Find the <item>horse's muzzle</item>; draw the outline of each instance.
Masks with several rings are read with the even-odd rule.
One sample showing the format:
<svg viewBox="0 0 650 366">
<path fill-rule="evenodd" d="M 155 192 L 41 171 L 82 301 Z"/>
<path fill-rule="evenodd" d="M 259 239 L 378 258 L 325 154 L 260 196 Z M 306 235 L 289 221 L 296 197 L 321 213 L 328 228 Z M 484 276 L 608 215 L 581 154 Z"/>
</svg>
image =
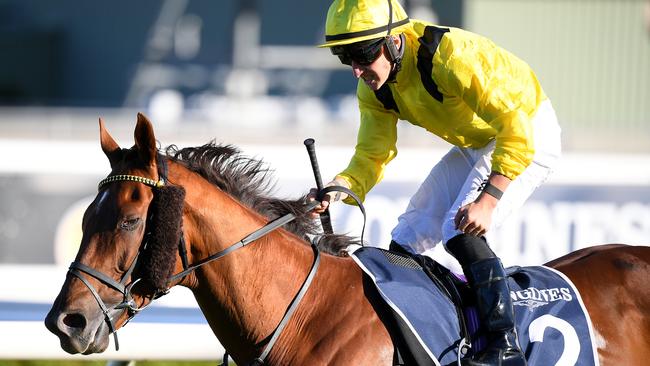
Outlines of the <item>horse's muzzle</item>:
<svg viewBox="0 0 650 366">
<path fill-rule="evenodd" d="M 47 329 L 58 337 L 60 341 L 61 348 L 65 351 L 71 354 L 85 354 L 100 353 L 106 350 L 109 344 L 109 333 L 108 328 L 102 320 L 100 315 L 97 320 L 90 320 L 82 311 L 59 311 L 56 307 L 56 303 L 47 315 L 45 319 L 45 325 Z"/>
</svg>

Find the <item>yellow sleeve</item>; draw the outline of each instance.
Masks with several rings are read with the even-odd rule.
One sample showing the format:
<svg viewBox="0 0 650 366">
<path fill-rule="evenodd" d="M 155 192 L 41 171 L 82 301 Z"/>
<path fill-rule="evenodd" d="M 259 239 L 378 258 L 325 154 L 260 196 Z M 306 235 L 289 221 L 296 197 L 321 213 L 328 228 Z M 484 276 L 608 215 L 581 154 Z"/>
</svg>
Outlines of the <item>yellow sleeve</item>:
<svg viewBox="0 0 650 366">
<path fill-rule="evenodd" d="M 337 175 L 350 183 L 350 189 L 363 201 L 366 195 L 383 177 L 385 167 L 397 154 L 396 144 L 397 136 L 397 115 L 393 112 L 385 109 L 377 99 L 372 91 L 364 84 L 360 84 L 357 89 L 360 112 L 360 123 L 354 155 L 351 159 L 347 168 Z M 343 201 L 349 204 L 356 204 L 350 197 Z"/>
<path fill-rule="evenodd" d="M 434 58 L 433 76 L 448 93 L 458 96 L 484 121 L 496 130 L 496 145 L 492 157 L 492 170 L 504 175 L 511 179 L 517 178 L 532 161 L 534 154 L 534 143 L 531 119 L 535 112 L 541 99 L 546 98 L 533 72 L 527 64 L 485 38 L 476 35 L 461 33 L 459 38 L 457 33 L 443 40 Z"/>
</svg>

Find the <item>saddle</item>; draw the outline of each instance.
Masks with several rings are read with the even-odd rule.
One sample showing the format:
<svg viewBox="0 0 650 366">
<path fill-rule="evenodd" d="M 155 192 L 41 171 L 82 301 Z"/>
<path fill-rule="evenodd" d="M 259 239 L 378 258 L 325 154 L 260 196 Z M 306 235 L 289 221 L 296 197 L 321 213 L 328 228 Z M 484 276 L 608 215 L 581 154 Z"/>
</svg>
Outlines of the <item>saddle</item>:
<svg viewBox="0 0 650 366">
<path fill-rule="evenodd" d="M 364 272 L 364 289 L 370 302 L 389 332 L 395 347 L 394 365 L 424 366 L 456 365 L 463 358 L 481 350 L 487 343 L 474 306 L 476 301 L 466 282 L 443 266 L 428 257 L 411 254 L 398 247 L 391 246 L 391 250 L 361 246 L 350 249 L 349 254 Z M 540 267 L 509 267 L 507 271 L 515 312 L 515 320 L 521 346 L 530 364 L 546 365 L 555 364 L 560 360 L 568 364 L 585 366 L 597 364 L 596 348 L 593 343 L 594 338 L 590 320 L 577 291 L 571 282 L 562 274 L 550 268 Z"/>
<path fill-rule="evenodd" d="M 398 244 L 391 242 L 389 250 L 384 252 L 390 262 L 419 271 L 427 277 L 430 282 L 428 285 L 436 289 L 438 294 L 444 296 L 447 303 L 451 305 L 456 316 L 455 322 L 458 332 L 462 339 L 470 339 L 471 326 L 476 326 L 477 322 L 475 313 L 466 314 L 464 309 L 468 308 L 475 303 L 475 298 L 467 283 L 448 269 L 429 257 L 410 253 Z M 422 340 L 414 334 L 414 329 L 403 320 L 405 315 L 400 313 L 393 307 L 388 305 L 371 279 L 367 275 L 364 282 L 364 288 L 371 288 L 372 290 L 366 291 L 368 298 L 389 331 L 395 347 L 395 352 L 393 366 L 438 365 L 422 346 Z M 460 352 L 464 356 L 469 351 L 465 346 Z M 467 314 L 472 322 L 468 324 Z M 365 282 L 370 282 L 369 286 Z M 451 308 L 447 307 L 447 312 Z"/>
</svg>

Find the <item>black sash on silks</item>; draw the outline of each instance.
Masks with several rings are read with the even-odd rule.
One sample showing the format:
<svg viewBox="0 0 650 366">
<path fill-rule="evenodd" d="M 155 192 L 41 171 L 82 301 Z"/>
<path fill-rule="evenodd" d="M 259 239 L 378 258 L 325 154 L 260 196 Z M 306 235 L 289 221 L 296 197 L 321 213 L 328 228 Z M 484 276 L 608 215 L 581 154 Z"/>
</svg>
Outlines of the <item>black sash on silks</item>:
<svg viewBox="0 0 650 366">
<path fill-rule="evenodd" d="M 516 267 L 508 268 L 509 281 L 520 343 L 530 365 L 568 365 L 591 366 L 598 365 L 598 361 L 591 322 L 577 291 L 568 278 L 554 269 L 541 267 Z M 443 365 L 454 364 L 458 359 L 461 338 L 456 309 L 449 299 L 433 283 L 414 259 L 378 248 L 358 246 L 350 250 L 350 255 L 374 283 L 382 299 L 407 326 L 405 331 L 413 332 L 408 336 L 418 341 L 430 360 L 424 360 L 417 365 Z M 474 347 L 480 347 L 482 342 L 474 342 Z M 473 340 L 481 334 L 473 334 Z"/>
</svg>

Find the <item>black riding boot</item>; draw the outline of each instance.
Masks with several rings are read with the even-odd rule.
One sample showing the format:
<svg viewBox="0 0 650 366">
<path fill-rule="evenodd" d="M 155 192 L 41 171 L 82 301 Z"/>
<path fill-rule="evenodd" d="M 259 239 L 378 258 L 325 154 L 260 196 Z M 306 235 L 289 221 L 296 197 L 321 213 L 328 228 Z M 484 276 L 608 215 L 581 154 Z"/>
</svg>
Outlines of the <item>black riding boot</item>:
<svg viewBox="0 0 650 366">
<path fill-rule="evenodd" d="M 527 366 L 526 360 L 519 346 L 514 321 L 514 312 L 506 275 L 501 262 L 491 250 L 484 239 L 465 234 L 461 234 L 451 239 L 447 244 L 447 250 L 458 259 L 468 280 L 470 286 L 476 295 L 478 312 L 480 320 L 487 328 L 488 345 L 485 349 L 469 358 L 463 360 L 463 365 L 470 366 Z"/>
<path fill-rule="evenodd" d="M 464 271 L 470 285 L 476 294 L 479 317 L 486 326 L 488 333 L 488 344 L 486 348 L 466 361 L 465 365 L 478 366 L 498 365 L 507 366 L 521 366 L 526 365 L 526 360 L 519 346 L 514 321 L 514 312 L 508 284 L 503 266 L 498 258 L 490 258 L 469 265 Z"/>
</svg>

